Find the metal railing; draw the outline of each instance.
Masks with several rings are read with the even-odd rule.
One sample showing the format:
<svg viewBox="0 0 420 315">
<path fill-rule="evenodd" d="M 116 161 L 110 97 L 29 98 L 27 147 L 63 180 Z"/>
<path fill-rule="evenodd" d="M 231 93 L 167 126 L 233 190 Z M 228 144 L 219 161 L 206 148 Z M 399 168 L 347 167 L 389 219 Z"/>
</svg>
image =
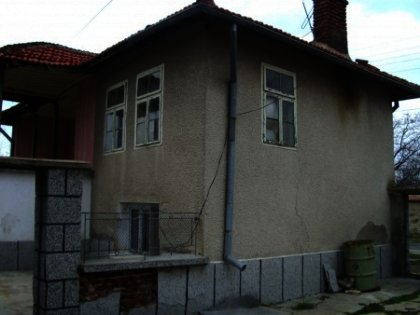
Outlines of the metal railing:
<svg viewBox="0 0 420 315">
<path fill-rule="evenodd" d="M 83 260 L 103 258 L 108 258 L 118 256 L 130 256 L 134 255 L 153 256 L 178 253 L 189 254 L 196 254 L 196 228 L 198 221 L 197 213 L 170 213 L 154 211 L 135 211 L 130 213 L 108 213 L 102 212 L 86 213 L 82 213 L 82 254 Z"/>
</svg>

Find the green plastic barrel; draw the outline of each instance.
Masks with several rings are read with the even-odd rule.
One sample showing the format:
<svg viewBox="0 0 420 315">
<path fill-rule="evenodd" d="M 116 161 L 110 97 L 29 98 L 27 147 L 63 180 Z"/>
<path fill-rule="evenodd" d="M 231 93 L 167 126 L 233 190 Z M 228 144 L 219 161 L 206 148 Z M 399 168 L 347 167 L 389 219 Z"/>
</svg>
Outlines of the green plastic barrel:
<svg viewBox="0 0 420 315">
<path fill-rule="evenodd" d="M 370 291 L 378 288 L 377 280 L 375 252 L 373 245 L 373 241 L 365 240 L 358 240 L 356 241 L 351 241 L 344 243 L 345 267 L 346 276 L 354 279 L 354 288 L 361 291 Z"/>
</svg>

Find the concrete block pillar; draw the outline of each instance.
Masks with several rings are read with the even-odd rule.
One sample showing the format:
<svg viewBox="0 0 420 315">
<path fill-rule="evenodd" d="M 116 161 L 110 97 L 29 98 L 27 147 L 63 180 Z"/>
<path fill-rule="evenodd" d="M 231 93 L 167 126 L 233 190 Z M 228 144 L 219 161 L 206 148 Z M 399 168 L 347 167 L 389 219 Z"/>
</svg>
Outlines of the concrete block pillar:
<svg viewBox="0 0 420 315">
<path fill-rule="evenodd" d="M 58 168 L 56 169 L 42 169 L 37 171 L 36 176 L 35 244 L 34 293 L 34 314 L 38 315 L 56 314 L 79 315 L 79 281 L 77 269 L 80 263 L 81 219 L 82 172 L 74 169 Z"/>
</svg>

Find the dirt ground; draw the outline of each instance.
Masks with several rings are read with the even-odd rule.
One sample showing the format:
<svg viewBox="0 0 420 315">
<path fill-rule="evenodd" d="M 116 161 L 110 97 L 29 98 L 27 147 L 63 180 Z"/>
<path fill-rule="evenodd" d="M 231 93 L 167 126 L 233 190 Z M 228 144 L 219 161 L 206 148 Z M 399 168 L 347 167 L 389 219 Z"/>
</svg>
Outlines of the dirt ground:
<svg viewBox="0 0 420 315">
<path fill-rule="evenodd" d="M 17 272 L 0 272 L 0 314 L 5 315 L 32 315 L 33 313 L 32 279 L 33 275 L 32 272 L 26 272 L 21 271 Z"/>
</svg>

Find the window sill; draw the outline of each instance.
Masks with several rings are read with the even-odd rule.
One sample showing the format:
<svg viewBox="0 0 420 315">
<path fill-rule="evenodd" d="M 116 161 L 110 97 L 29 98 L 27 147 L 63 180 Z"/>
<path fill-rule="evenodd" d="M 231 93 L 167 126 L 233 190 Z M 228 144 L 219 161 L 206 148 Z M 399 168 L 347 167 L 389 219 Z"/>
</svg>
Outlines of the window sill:
<svg viewBox="0 0 420 315">
<path fill-rule="evenodd" d="M 87 260 L 81 265 L 83 272 L 90 273 L 127 270 L 153 268 L 161 268 L 185 266 L 200 265 L 208 264 L 209 260 L 208 257 L 189 254 L 162 254 L 158 256 L 145 256 L 141 255 L 123 256 L 115 256 L 111 258 L 104 258 Z"/>
</svg>

